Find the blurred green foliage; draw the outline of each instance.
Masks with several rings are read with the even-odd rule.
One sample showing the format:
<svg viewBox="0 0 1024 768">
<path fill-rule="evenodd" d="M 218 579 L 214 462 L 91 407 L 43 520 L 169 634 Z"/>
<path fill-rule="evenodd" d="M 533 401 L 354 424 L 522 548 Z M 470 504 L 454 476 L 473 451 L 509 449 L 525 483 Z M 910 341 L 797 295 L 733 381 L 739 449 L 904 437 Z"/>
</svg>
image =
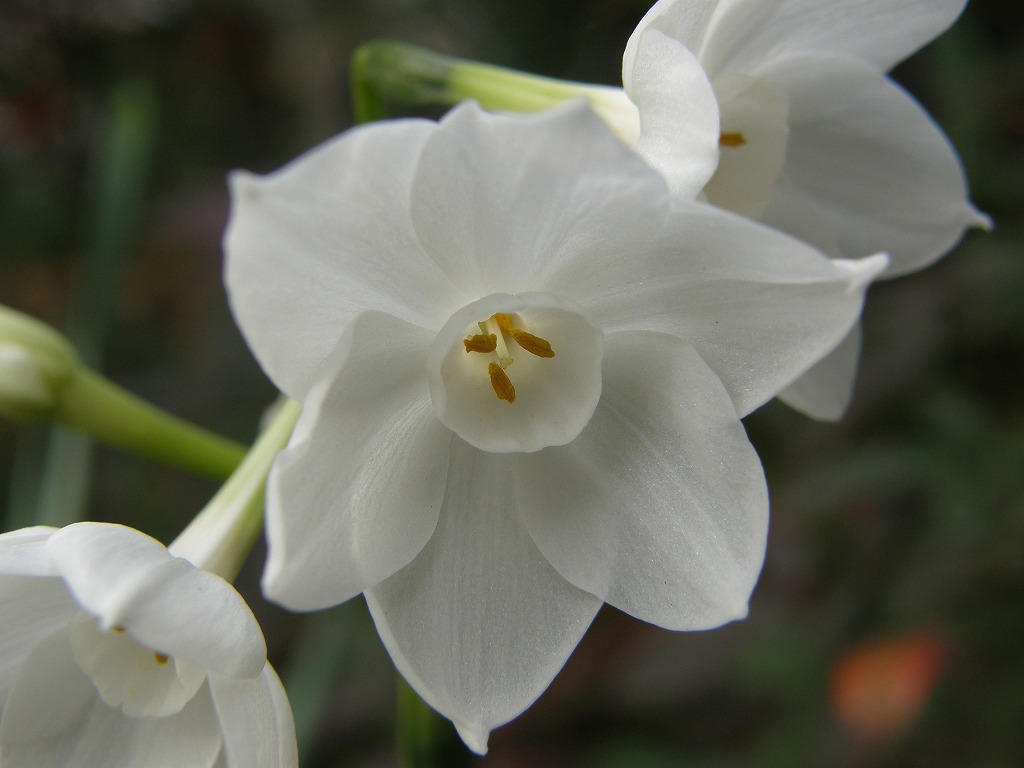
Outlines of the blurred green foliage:
<svg viewBox="0 0 1024 768">
<path fill-rule="evenodd" d="M 774 402 L 748 419 L 748 428 L 763 457 L 772 493 L 773 521 L 766 567 L 747 620 L 710 633 L 670 634 L 606 609 L 549 691 L 522 718 L 492 734 L 491 753 L 480 761 L 459 750 L 453 762 L 491 766 L 556 766 L 725 768 L 735 766 L 1018 766 L 1024 749 L 1024 269 L 1024 7 L 1010 1 L 974 0 L 957 26 L 894 73 L 928 107 L 962 153 L 976 204 L 997 222 L 992 234 L 971 233 L 953 254 L 926 272 L 873 288 L 865 319 L 865 354 L 854 408 L 840 425 L 814 424 Z M 106 312 L 96 343 L 109 377 L 174 413 L 246 441 L 274 395 L 232 324 L 220 282 L 220 236 L 228 210 L 224 177 L 233 167 L 268 171 L 349 125 L 348 59 L 359 43 L 384 36 L 556 77 L 615 83 L 625 40 L 648 6 L 645 0 L 298 0 L 97 0 L 91 3 L 10 1 L 0 8 L 0 300 L 67 330 Z M 292 688 L 306 768 L 396 765 L 394 675 L 360 600 L 321 615 L 293 618 L 258 597 L 259 551 L 239 581 L 267 632 L 272 658 Z M 829 707 L 829 674 L 844 653 L 868 641 L 922 630 L 938 632 L 953 649 L 934 696 L 910 730 L 888 744 L 869 743 L 839 723 Z M 167 542 L 213 494 L 213 483 L 100 448 L 76 504 L 88 518 L 132 523 Z M 24 524 L 39 507 L 47 431 L 0 422 L 0 488 L 8 511 L 4 529 Z M 99 163 L 111 138 L 110 118 L 125 87 L 141 94 L 149 146 L 128 158 L 119 194 L 102 200 Z M 120 260 L 96 282 L 92 253 L 110 246 Z"/>
</svg>

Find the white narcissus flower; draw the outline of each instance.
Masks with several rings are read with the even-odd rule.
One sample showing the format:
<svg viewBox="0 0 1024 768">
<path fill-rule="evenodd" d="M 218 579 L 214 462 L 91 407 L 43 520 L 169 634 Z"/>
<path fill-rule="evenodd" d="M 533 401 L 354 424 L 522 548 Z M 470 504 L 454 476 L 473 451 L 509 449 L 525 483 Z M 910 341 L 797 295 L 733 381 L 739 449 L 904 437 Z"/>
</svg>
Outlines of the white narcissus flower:
<svg viewBox="0 0 1024 768">
<path fill-rule="evenodd" d="M 225 580 L 172 556 L 162 544 L 132 529 L 110 524 L 78 523 L 59 530 L 39 526 L 0 535 L 0 763 L 6 768 L 202 768 L 216 765 L 228 768 L 284 768 L 297 765 L 293 720 L 282 685 L 267 661 L 263 635 L 245 602 Z"/>
<path fill-rule="evenodd" d="M 232 179 L 233 210 L 226 238 L 226 279 L 233 312 L 257 357 L 276 385 L 304 405 L 291 442 L 276 460 L 268 485 L 266 595 L 294 610 L 322 609 L 364 592 L 379 633 L 400 671 L 424 699 L 452 720 L 471 749 L 484 753 L 489 730 L 517 716 L 548 686 L 604 601 L 663 628 L 702 630 L 743 616 L 763 559 L 768 509 L 763 473 L 738 418 L 764 402 L 846 333 L 860 310 L 865 284 L 885 265 L 885 257 L 838 263 L 779 233 L 709 206 L 672 200 L 664 181 L 581 104 L 527 118 L 496 117 L 466 103 L 437 124 L 415 119 L 354 128 L 266 178 L 238 172 Z"/>
<path fill-rule="evenodd" d="M 757 219 L 796 236 L 834 257 L 854 258 L 881 251 L 891 254 L 886 278 L 928 267 L 956 244 L 967 227 L 991 224 L 968 203 L 964 174 L 954 149 L 931 117 L 884 73 L 949 27 L 962 11 L 966 0 L 662 0 L 652 7 L 629 39 L 623 61 L 624 97 L 609 98 L 604 114 L 649 162 L 665 174 L 676 193 L 689 195 L 703 170 L 704 194 L 711 203 Z M 859 334 L 856 329 L 830 355 L 782 395 L 792 405 L 816 418 L 837 419 L 848 405 L 859 355 Z M 709 129 L 705 102 L 712 88 L 721 121 Z M 721 145 L 718 164 L 707 162 L 712 142 Z M 693 137 L 700 136 L 699 168 L 694 168 Z M 694 64 L 706 72 L 703 83 Z M 627 95 L 637 114 L 630 116 Z"/>
</svg>

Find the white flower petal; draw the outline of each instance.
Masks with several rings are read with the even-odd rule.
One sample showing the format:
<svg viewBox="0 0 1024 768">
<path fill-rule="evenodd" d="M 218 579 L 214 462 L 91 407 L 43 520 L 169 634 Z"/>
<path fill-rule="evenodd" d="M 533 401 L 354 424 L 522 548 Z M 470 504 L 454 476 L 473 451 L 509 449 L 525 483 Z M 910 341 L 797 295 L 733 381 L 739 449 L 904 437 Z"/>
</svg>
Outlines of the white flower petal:
<svg viewBox="0 0 1024 768">
<path fill-rule="evenodd" d="M 515 490 L 526 527 L 546 559 L 571 583 L 642 620 L 671 629 L 706 629 L 746 615 L 747 603 L 763 562 L 768 519 L 767 492 L 761 465 L 718 378 L 686 343 L 665 334 L 627 332 L 608 336 L 603 399 L 590 424 L 573 444 L 522 457 Z"/>
<path fill-rule="evenodd" d="M 260 628 L 241 596 L 224 579 L 200 570 L 184 559 L 172 557 L 158 541 L 127 527 L 99 523 L 76 523 L 53 534 L 47 543 L 47 551 L 79 603 L 99 619 L 104 630 L 120 625 L 144 646 L 227 675 L 247 677 L 258 675 L 265 660 L 265 646 Z"/>
<path fill-rule="evenodd" d="M 669 37 L 678 41 L 695 54 L 699 54 L 708 26 L 720 0 L 688 0 L 681 2 L 674 0 L 660 0 L 649 9 L 629 38 L 623 55 L 623 83 L 629 82 L 635 79 L 634 68 L 642 46 L 641 42 L 647 31 L 657 29 Z"/>
<path fill-rule="evenodd" d="M 627 95 L 624 89 L 620 87 L 597 85 L 584 85 L 578 87 L 586 96 L 591 108 L 600 116 L 619 139 L 629 146 L 634 146 L 640 136 L 640 119 L 639 112 L 635 104 Z"/>
<path fill-rule="evenodd" d="M 677 202 L 669 225 L 657 240 L 631 257 L 591 264 L 590 269 L 562 272 L 550 289 L 572 298 L 587 309 L 606 333 L 622 330 L 667 331 L 690 343 L 723 382 L 741 418 L 789 384 L 843 339 L 859 315 L 866 284 L 887 264 L 883 256 L 852 263 L 831 260 L 802 243 L 759 224 L 703 204 Z"/>
<path fill-rule="evenodd" d="M 69 630 L 66 626 L 37 645 L 19 668 L 0 720 L 0 752 L 4 767 L 22 765 L 28 768 L 67 766 L 77 733 L 84 728 L 96 703 L 101 703 L 92 682 L 76 663 L 71 650 Z"/>
<path fill-rule="evenodd" d="M 304 406 L 291 443 L 277 458 L 268 485 L 267 524 L 269 555 L 262 588 L 270 599 L 296 610 L 317 609 L 340 603 L 387 577 L 413 559 L 433 532 L 444 489 L 444 478 L 451 432 L 436 421 L 424 371 L 427 351 L 434 334 L 382 313 L 371 312 L 359 316 L 348 328 L 339 346 L 340 367 L 336 377 L 313 390 Z"/>
<path fill-rule="evenodd" d="M 77 663 L 91 678 L 104 702 L 109 706 L 121 708 L 126 715 L 133 717 L 167 716 L 179 712 L 193 697 L 205 681 L 207 672 L 192 664 L 140 645 L 125 631 L 99 629 L 97 619 L 84 617 L 71 625 L 72 650 Z"/>
<path fill-rule="evenodd" d="M 454 722 L 467 745 L 479 754 L 485 752 L 488 731 L 520 714 L 546 687 L 581 638 L 602 602 L 565 582 L 541 555 L 518 520 L 512 476 L 518 456 L 484 453 L 456 439 L 452 445 L 445 501 L 435 534 L 415 561 L 365 594 L 380 636 L 401 673 L 428 703 Z"/>
<path fill-rule="evenodd" d="M 34 526 L 0 534 L 0 575 L 27 576 L 59 576 L 59 572 L 51 564 L 45 554 L 45 543 L 57 529 L 46 526 Z"/>
<path fill-rule="evenodd" d="M 989 222 L 968 204 L 964 174 L 953 147 L 932 120 L 911 97 L 875 69 L 849 58 L 819 54 L 793 57 L 773 64 L 764 73 L 784 86 L 790 98 L 790 140 L 785 169 L 786 178 L 815 203 L 815 211 L 827 218 L 840 249 L 831 256 L 858 257 L 884 249 L 893 259 L 887 277 L 920 269 L 935 261 L 960 239 L 966 226 L 986 226 Z M 762 219 L 771 224 L 785 224 L 767 216 Z"/>
<path fill-rule="evenodd" d="M 719 110 L 714 91 L 698 60 L 683 44 L 667 36 L 657 29 L 650 29 L 643 33 L 630 72 L 630 78 L 623 81 L 626 92 L 639 109 L 640 137 L 634 149 L 666 178 L 674 195 L 694 199 L 713 174 L 719 161 Z"/>
<path fill-rule="evenodd" d="M 593 258 L 620 255 L 639 245 L 659 228 L 668 209 L 668 192 L 663 179 L 616 138 L 602 120 L 581 100 L 556 109 L 524 117 L 505 117 L 486 114 L 469 102 L 451 111 L 425 145 L 413 182 L 411 211 L 415 229 L 422 246 L 466 294 L 466 300 L 448 308 L 438 328 L 454 311 L 474 300 L 495 293 L 513 294 L 545 290 L 545 274 L 564 262 L 586 264 Z M 443 297 L 431 297 L 437 306 L 444 306 Z"/>
<path fill-rule="evenodd" d="M 860 324 L 858 323 L 847 337 L 830 353 L 779 394 L 781 400 L 797 410 L 813 418 L 824 421 L 838 421 L 845 413 L 851 400 L 858 366 L 861 346 Z"/>
<path fill-rule="evenodd" d="M 966 5 L 965 0 L 721 0 L 717 5 L 713 21 L 704 29 L 698 48 L 693 48 L 712 77 L 724 71 L 756 73 L 762 63 L 793 53 L 816 51 L 850 55 L 869 62 L 881 70 L 887 70 L 937 36 L 953 23 Z M 681 16 L 687 13 L 688 0 L 669 0 L 665 14 Z"/>
<path fill-rule="evenodd" d="M 132 718 L 102 703 L 89 678 L 73 660 L 68 632 L 59 632 L 44 641 L 30 654 L 19 672 L 0 721 L 0 747 L 4 768 L 66 768 L 70 766 L 102 766 L 106 768 L 179 768 L 184 765 L 204 768 L 213 764 L 221 746 L 219 728 L 208 693 L 203 688 L 179 714 L 164 718 Z"/>
<path fill-rule="evenodd" d="M 826 254 L 838 254 L 842 252 L 837 239 L 837 233 L 829 218 L 827 209 L 819 207 L 818 200 L 800 187 L 798 183 L 788 177 L 784 166 L 772 187 L 766 204 L 759 216 L 759 220 L 808 244 L 819 249 Z"/>
<path fill-rule="evenodd" d="M 37 526 L 0 534 L 0 656 L 0 711 L 18 667 L 30 650 L 44 638 L 65 625 L 80 609 L 46 554 L 46 542 L 56 529 L 49 527 Z"/>
<path fill-rule="evenodd" d="M 55 577 L 45 578 L 30 576 L 0 576 L 0 689 L 0 711 L 19 666 L 30 651 L 45 638 L 65 625 L 81 610 L 68 591 L 63 580 Z"/>
<path fill-rule="evenodd" d="M 448 315 L 439 308 L 465 303 L 437 267 L 421 252 L 411 228 L 408 210 L 411 178 L 425 140 L 438 129 L 432 122 L 406 120 L 354 129 L 307 153 L 276 173 L 262 178 L 240 172 L 232 177 L 233 210 L 225 238 L 227 286 L 232 309 L 245 337 L 268 374 L 280 388 L 299 401 L 317 377 L 347 324 L 363 310 L 384 310 L 415 323 L 438 328 Z"/>
<path fill-rule="evenodd" d="M 292 713 L 283 687 L 273 668 L 268 663 L 259 678 L 240 680 L 211 675 L 210 691 L 222 732 L 224 743 L 223 752 L 227 768 L 294 768 L 299 764 Z"/>
</svg>

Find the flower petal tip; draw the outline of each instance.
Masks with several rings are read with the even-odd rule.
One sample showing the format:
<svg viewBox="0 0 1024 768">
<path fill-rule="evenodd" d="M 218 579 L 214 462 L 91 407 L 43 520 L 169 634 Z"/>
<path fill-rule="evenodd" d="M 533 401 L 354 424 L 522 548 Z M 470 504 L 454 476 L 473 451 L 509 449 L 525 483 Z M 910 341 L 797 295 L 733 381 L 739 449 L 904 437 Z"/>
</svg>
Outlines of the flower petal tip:
<svg viewBox="0 0 1024 768">
<path fill-rule="evenodd" d="M 888 254 L 880 253 L 871 256 L 855 260 L 839 259 L 832 260 L 834 265 L 847 273 L 849 282 L 848 291 L 854 293 L 864 290 L 872 281 L 883 273 L 890 266 L 890 258 Z"/>
<path fill-rule="evenodd" d="M 260 177 L 250 172 L 242 170 L 236 170 L 229 173 L 228 178 L 228 184 L 233 199 L 237 202 L 252 202 L 257 200 L 261 196 L 260 183 Z"/>
<path fill-rule="evenodd" d="M 456 729 L 460 737 L 469 749 L 475 753 L 482 756 L 486 754 L 488 749 L 488 744 L 489 730 L 481 725 L 468 725 L 457 721 L 453 721 Z"/>
<path fill-rule="evenodd" d="M 273 565 L 269 560 L 260 582 L 261 593 L 266 600 L 291 612 L 309 612 L 327 609 L 338 605 L 359 593 L 343 595 L 339 598 L 336 597 L 337 593 L 326 594 L 323 590 L 310 586 L 308 581 L 297 579 L 295 570 L 287 570 L 279 564 Z M 300 567 L 298 572 L 301 576 L 302 568 Z"/>
<path fill-rule="evenodd" d="M 294 610 L 289 601 L 287 585 L 282 583 L 284 579 L 280 560 L 275 561 L 271 554 L 266 563 L 260 582 L 260 587 L 263 597 L 274 604 Z"/>
<path fill-rule="evenodd" d="M 722 623 L 727 623 L 744 620 L 749 616 L 749 604 L 748 600 L 743 600 L 743 601 L 733 606 L 728 618 Z"/>
<path fill-rule="evenodd" d="M 266 569 L 260 583 L 261 591 L 264 598 L 270 602 L 290 610 L 300 610 L 289 601 L 288 590 L 280 584 L 277 574 L 272 574 Z"/>
<path fill-rule="evenodd" d="M 965 225 L 969 227 L 981 229 L 985 232 L 991 232 L 994 228 L 994 222 L 991 216 L 980 211 L 972 206 L 968 206 Z"/>
</svg>

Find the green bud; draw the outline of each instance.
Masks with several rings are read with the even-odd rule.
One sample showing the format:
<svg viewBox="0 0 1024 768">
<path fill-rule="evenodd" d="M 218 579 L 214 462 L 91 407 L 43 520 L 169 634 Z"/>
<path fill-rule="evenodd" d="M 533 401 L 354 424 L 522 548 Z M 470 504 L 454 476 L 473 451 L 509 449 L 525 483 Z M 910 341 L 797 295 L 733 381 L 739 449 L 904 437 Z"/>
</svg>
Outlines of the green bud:
<svg viewBox="0 0 1024 768">
<path fill-rule="evenodd" d="M 59 406 L 62 393 L 79 366 L 79 358 L 70 343 L 49 325 L 0 304 L 0 414 L 18 421 L 37 421 L 50 419 Z"/>
<path fill-rule="evenodd" d="M 395 110 L 402 114 L 410 108 L 454 105 L 466 99 L 476 100 L 483 109 L 508 113 L 532 113 L 557 106 L 573 99 L 585 98 L 619 138 L 631 147 L 636 143 L 640 135 L 639 113 L 622 88 L 565 81 L 447 56 L 424 48 L 390 40 L 376 40 L 363 45 L 354 54 L 352 64 L 352 87 L 357 123 L 388 118 Z"/>
</svg>

